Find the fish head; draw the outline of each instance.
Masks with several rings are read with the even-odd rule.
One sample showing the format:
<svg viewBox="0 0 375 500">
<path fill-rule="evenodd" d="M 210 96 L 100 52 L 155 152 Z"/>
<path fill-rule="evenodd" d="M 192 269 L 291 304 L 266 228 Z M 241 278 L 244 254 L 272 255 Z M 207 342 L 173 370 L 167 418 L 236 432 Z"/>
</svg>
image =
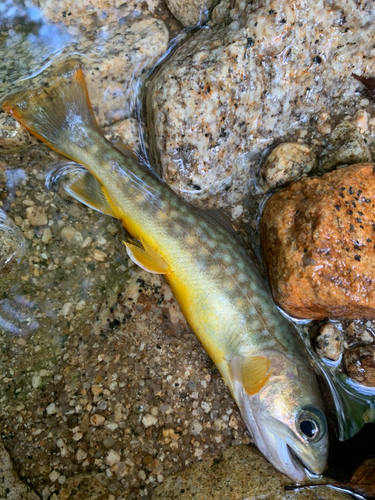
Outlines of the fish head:
<svg viewBox="0 0 375 500">
<path fill-rule="evenodd" d="M 327 424 L 321 399 L 314 373 L 306 361 L 302 359 L 295 359 L 284 354 L 267 352 L 263 354 L 268 361 L 268 376 L 261 377 L 259 368 L 253 371 L 252 375 L 263 380 L 260 388 L 256 387 L 256 392 L 250 390 L 246 380 L 247 371 L 240 365 L 245 361 L 236 357 L 232 362 L 232 370 L 234 383 L 233 394 L 238 404 L 243 418 L 257 446 L 264 456 L 279 470 L 299 484 L 307 479 L 318 479 L 326 466 L 328 451 L 328 439 Z M 237 368 L 233 368 L 233 363 L 237 363 Z"/>
</svg>

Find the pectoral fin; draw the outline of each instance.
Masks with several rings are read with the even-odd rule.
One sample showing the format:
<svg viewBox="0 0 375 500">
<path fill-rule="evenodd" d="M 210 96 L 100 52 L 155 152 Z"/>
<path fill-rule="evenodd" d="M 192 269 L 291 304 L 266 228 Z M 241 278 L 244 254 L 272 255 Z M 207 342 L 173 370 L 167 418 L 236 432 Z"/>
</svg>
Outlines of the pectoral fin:
<svg viewBox="0 0 375 500">
<path fill-rule="evenodd" d="M 108 215 L 115 217 L 117 217 L 111 204 L 108 196 L 105 190 L 98 180 L 89 172 L 82 172 L 82 174 L 78 174 L 73 181 L 66 181 L 63 183 L 63 187 L 66 192 L 74 198 L 83 203 L 91 208 Z"/>
<path fill-rule="evenodd" d="M 251 396 L 258 393 L 264 386 L 268 380 L 271 374 L 270 368 L 271 364 L 271 360 L 266 356 L 254 356 L 242 357 L 235 358 L 232 362 L 232 373 L 239 382 L 241 382 L 247 394 Z"/>
<path fill-rule="evenodd" d="M 164 260 L 159 254 L 148 245 L 143 242 L 141 244 L 135 241 L 130 242 L 123 242 L 126 246 L 129 257 L 138 265 L 145 270 L 152 273 L 159 274 L 169 274 L 168 264 Z"/>
</svg>

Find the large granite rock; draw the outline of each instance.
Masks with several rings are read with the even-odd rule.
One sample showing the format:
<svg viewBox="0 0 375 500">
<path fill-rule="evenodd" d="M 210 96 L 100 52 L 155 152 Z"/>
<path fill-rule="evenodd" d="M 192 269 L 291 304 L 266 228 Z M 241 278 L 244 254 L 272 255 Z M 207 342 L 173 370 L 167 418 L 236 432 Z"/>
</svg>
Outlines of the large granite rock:
<svg viewBox="0 0 375 500">
<path fill-rule="evenodd" d="M 249 2 L 231 0 L 214 7 L 212 28 L 202 30 L 190 38 L 159 71 L 149 88 L 148 115 L 151 134 L 150 145 L 160 173 L 171 187 L 190 200 L 210 202 L 217 205 L 233 205 L 242 198 L 255 178 L 261 153 L 275 141 L 296 141 L 299 137 L 317 147 L 337 122 L 340 115 L 353 115 L 361 106 L 371 111 L 373 105 L 358 96 L 364 90 L 351 76 L 352 71 L 361 74 L 372 73 L 375 52 L 372 40 L 372 25 L 375 18 L 375 10 L 372 3 L 366 2 L 360 6 L 353 0 L 343 3 L 336 0 L 327 4 L 321 0 L 304 0 L 297 5 L 291 0 L 272 0 Z"/>
<path fill-rule="evenodd" d="M 235 446 L 226 450 L 223 455 L 196 464 L 181 473 L 174 474 L 165 479 L 164 483 L 156 488 L 151 500 L 244 500 L 255 500 L 259 499 L 268 500 L 279 500 L 287 498 L 291 500 L 316 500 L 320 499 L 331 500 L 349 500 L 349 496 L 343 493 L 327 489 L 323 487 L 316 490 L 304 490 L 285 493 L 285 485 L 290 484 L 288 478 L 274 469 L 255 448 L 243 446 Z"/>
<path fill-rule="evenodd" d="M 294 183 L 271 197 L 266 206 L 262 217 L 261 228 L 262 251 L 274 299 L 284 310 L 294 317 L 320 319 L 327 317 L 369 318 L 375 320 L 375 269 L 374 265 L 375 251 L 375 168 L 374 164 L 357 164 L 331 172 L 319 178 L 304 179 Z"/>
</svg>

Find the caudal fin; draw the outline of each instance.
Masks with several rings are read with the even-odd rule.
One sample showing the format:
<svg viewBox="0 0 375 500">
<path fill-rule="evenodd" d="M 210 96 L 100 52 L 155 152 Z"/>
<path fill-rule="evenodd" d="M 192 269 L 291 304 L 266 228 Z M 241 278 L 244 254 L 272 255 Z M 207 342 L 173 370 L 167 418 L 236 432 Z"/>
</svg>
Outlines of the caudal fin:
<svg viewBox="0 0 375 500">
<path fill-rule="evenodd" d="M 88 94 L 82 71 L 78 62 L 74 60 L 70 60 L 58 68 L 55 76 L 53 76 L 46 86 L 35 90 L 24 91 L 11 95 L 3 105 L 4 110 L 13 116 L 34 135 L 56 151 L 80 163 L 78 148 L 90 147 L 90 131 L 99 132 Z"/>
</svg>

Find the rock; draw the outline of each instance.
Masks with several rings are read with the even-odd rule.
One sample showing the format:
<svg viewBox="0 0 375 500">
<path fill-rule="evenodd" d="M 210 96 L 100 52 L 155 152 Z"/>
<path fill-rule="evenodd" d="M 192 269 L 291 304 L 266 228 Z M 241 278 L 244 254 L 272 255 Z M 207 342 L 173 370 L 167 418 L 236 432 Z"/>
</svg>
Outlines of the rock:
<svg viewBox="0 0 375 500">
<path fill-rule="evenodd" d="M 263 183 L 263 192 L 283 185 L 297 179 L 310 172 L 313 168 L 317 166 L 317 160 L 316 156 L 307 145 L 296 143 L 283 143 L 279 145 L 269 154 L 261 168 L 260 173 Z"/>
<path fill-rule="evenodd" d="M 346 351 L 343 360 L 344 368 L 349 377 L 359 383 L 368 387 L 375 387 L 375 346 L 371 345 L 359 345 Z"/>
<path fill-rule="evenodd" d="M 374 343 L 374 334 L 373 330 L 374 326 L 371 322 L 367 321 L 366 322 L 358 321 L 353 321 L 346 327 L 345 331 L 348 335 L 348 339 L 351 344 L 360 342 L 361 343 Z"/>
<path fill-rule="evenodd" d="M 328 359 L 332 361 L 337 361 L 340 359 L 343 349 L 341 333 L 334 325 L 330 323 L 326 323 L 320 327 L 319 331 L 319 335 L 315 338 L 315 344 L 317 352 L 320 357 Z"/>
<path fill-rule="evenodd" d="M 142 422 L 143 424 L 146 428 L 151 426 L 156 425 L 157 421 L 158 421 L 156 417 L 150 414 L 146 414 L 142 419 Z"/>
<path fill-rule="evenodd" d="M 72 27 L 78 27 L 79 31 L 70 29 L 71 34 L 79 33 L 83 27 L 84 30 L 108 24 L 114 22 L 118 23 L 122 19 L 135 17 L 141 14 L 146 15 L 153 13 L 158 6 L 160 0 L 135 0 L 131 2 L 124 2 L 121 0 L 82 0 L 78 3 L 73 0 L 38 0 L 37 2 L 42 10 L 45 17 L 52 23 L 62 23 Z"/>
<path fill-rule="evenodd" d="M 168 7 L 174 16 L 185 26 L 191 26 L 203 23 L 207 18 L 208 11 L 217 0 L 166 0 Z"/>
<path fill-rule="evenodd" d="M 315 117 L 322 112 L 337 116 L 355 113 L 358 101 L 352 97 L 362 89 L 351 75 L 354 70 L 363 73 L 363 69 L 370 67 L 375 55 L 372 48 L 370 23 L 365 22 L 361 8 L 352 0 L 343 5 L 337 0 L 328 5 L 320 1 L 306 0 L 303 9 L 296 9 L 293 0 L 267 0 L 263 2 L 246 2 L 238 0 L 221 4 L 213 10 L 214 22 L 206 29 L 194 34 L 176 51 L 155 76 L 148 90 L 148 124 L 150 132 L 150 147 L 158 172 L 173 189 L 192 202 L 224 206 L 233 205 L 246 194 L 255 178 L 261 154 L 276 140 L 286 141 L 302 132 L 321 141 L 326 135 L 319 132 Z M 350 30 L 345 30 L 340 23 L 345 17 L 351 20 Z M 366 19 L 375 19 L 375 11 L 370 10 Z M 319 38 L 311 27 L 319 25 Z M 358 45 L 366 58 L 365 63 L 358 51 Z"/>
<path fill-rule="evenodd" d="M 366 144 L 362 135 L 354 123 L 347 121 L 343 121 L 337 125 L 329 139 L 329 143 L 321 161 L 321 169 L 324 171 L 331 171 L 335 166 L 346 164 L 364 163 L 372 161 L 372 156 L 370 151 Z M 364 126 L 362 122 L 360 124 Z"/>
<path fill-rule="evenodd" d="M 109 466 L 113 466 L 114 465 L 120 461 L 121 457 L 115 450 L 111 449 L 110 449 L 106 457 L 106 461 Z"/>
<path fill-rule="evenodd" d="M 262 251 L 274 299 L 289 315 L 299 318 L 324 319 L 326 317 L 375 318 L 375 289 L 368 284 L 375 280 L 375 270 L 373 264 L 375 256 L 375 218 L 374 214 L 375 198 L 375 164 L 359 164 L 337 170 L 318 178 L 300 180 L 272 196 L 267 203 L 262 218 L 260 231 Z"/>
<path fill-rule="evenodd" d="M 20 480 L 15 470 L 10 457 L 1 440 L 0 441 L 0 498 L 10 500 L 40 500 L 40 497 L 30 488 Z"/>
<path fill-rule="evenodd" d="M 21 231 L 11 218 L 7 216 L 4 212 L 0 210 L 0 278 L 1 290 L 5 290 L 16 278 L 23 261 L 26 255 L 26 241 Z"/>
<path fill-rule="evenodd" d="M 161 499 L 166 500 L 189 500 L 193 498 L 197 500 L 211 500 L 222 499 L 241 500 L 245 498 L 249 500 L 255 500 L 261 498 L 265 500 L 271 500 L 285 498 L 292 500 L 311 500 L 323 498 L 327 500 L 349 500 L 348 495 L 323 487 L 312 490 L 293 491 L 285 493 L 285 485 L 290 484 L 290 480 L 272 467 L 261 455 L 258 451 L 251 447 L 242 445 L 229 447 L 222 455 L 202 461 L 177 474 L 170 475 L 164 479 L 163 483 L 155 488 L 152 496 L 153 500 Z"/>
<path fill-rule="evenodd" d="M 47 216 L 43 207 L 31 206 L 26 209 L 26 216 L 31 225 L 36 226 L 41 226 L 46 225 L 48 221 Z"/>
<path fill-rule="evenodd" d="M 9 153 L 14 150 L 23 147 L 32 145 L 37 143 L 36 139 L 12 117 L 6 114 L 2 111 L 0 111 L 0 152 L 5 153 Z"/>
<path fill-rule="evenodd" d="M 41 86 L 50 76 L 64 57 L 73 52 L 82 65 L 90 98 L 97 121 L 100 127 L 105 127 L 128 117 L 133 110 L 140 78 L 144 78 L 147 74 L 147 70 L 151 68 L 168 47 L 168 31 L 163 21 L 151 18 L 143 18 L 130 23 L 106 25 L 87 34 L 85 38 L 81 38 L 77 43 L 70 43 L 64 48 L 57 62 L 50 65 L 46 71 L 32 79 L 27 79 L 27 88 L 25 83 L 10 84 L 7 79 L 0 83 L 0 100 L 9 93 Z M 4 64 L 14 65 L 14 61 L 17 56 L 17 49 L 13 53 L 10 49 L 5 56 Z M 30 47 L 30 56 L 35 64 L 43 54 L 36 51 L 40 45 Z M 88 56 L 93 50 L 95 57 Z M 35 59 L 31 56 L 35 50 Z M 82 57 L 78 54 L 84 54 L 88 57 Z M 23 67 L 23 71 L 27 72 L 27 67 Z"/>
<path fill-rule="evenodd" d="M 139 151 L 139 123 L 135 119 L 131 118 L 130 119 L 126 119 L 116 123 L 103 129 L 103 132 L 106 139 L 113 143 L 120 142 L 130 147 L 135 152 Z"/>
</svg>

